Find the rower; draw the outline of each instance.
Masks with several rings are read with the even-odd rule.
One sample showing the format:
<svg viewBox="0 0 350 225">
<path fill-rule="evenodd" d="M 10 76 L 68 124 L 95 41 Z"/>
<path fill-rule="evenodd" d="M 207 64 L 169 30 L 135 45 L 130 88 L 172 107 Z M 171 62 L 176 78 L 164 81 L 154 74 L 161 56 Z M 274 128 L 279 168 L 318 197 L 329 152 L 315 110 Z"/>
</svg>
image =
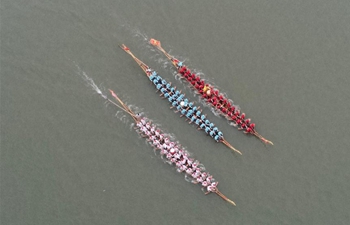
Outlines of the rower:
<svg viewBox="0 0 350 225">
<path fill-rule="evenodd" d="M 210 131 L 209 134 L 210 136 L 214 138 L 215 132 L 214 131 Z"/>
<path fill-rule="evenodd" d="M 199 93 L 199 94 L 203 96 L 203 90 L 204 86 L 203 85 L 199 85 L 198 89 L 197 89 Z"/>
<path fill-rule="evenodd" d="M 178 72 L 182 74 L 184 74 L 186 72 L 187 68 L 185 67 L 181 67 Z"/>
<path fill-rule="evenodd" d="M 191 73 L 192 72 L 188 69 L 184 74 L 184 75 L 187 79 Z"/>
<path fill-rule="evenodd" d="M 188 104 L 188 99 L 183 99 L 185 100 L 180 103 L 182 106 L 182 107 L 187 108 Z"/>
<path fill-rule="evenodd" d="M 164 95 L 165 98 L 168 98 L 170 96 L 168 92 L 167 91 Z"/>
<path fill-rule="evenodd" d="M 163 95 L 165 95 L 166 92 L 167 94 L 167 90 L 165 88 L 161 88 L 161 90 L 160 90 Z"/>
<path fill-rule="evenodd" d="M 221 111 L 226 114 L 227 112 L 227 108 L 223 107 L 222 106 Z"/>
<path fill-rule="evenodd" d="M 190 123 L 192 123 L 196 120 L 196 116 L 192 115 L 190 119 Z"/>
<path fill-rule="evenodd" d="M 181 94 L 177 99 L 177 101 L 181 101 L 183 99 L 184 95 L 185 94 Z"/>
<path fill-rule="evenodd" d="M 248 133 L 252 133 L 254 131 L 249 127 L 247 127 L 245 131 L 243 132 L 247 134 Z"/>
<path fill-rule="evenodd" d="M 191 79 L 194 80 L 196 80 L 197 77 L 195 73 L 192 73 L 191 75 Z"/>
<path fill-rule="evenodd" d="M 218 142 L 221 140 L 221 137 L 218 135 L 215 135 L 214 139 L 217 143 Z"/>
<path fill-rule="evenodd" d="M 177 109 L 179 112 L 182 108 L 182 107 L 179 103 L 179 105 L 177 105 Z"/>
<path fill-rule="evenodd" d="M 249 126 L 250 128 L 254 130 L 255 126 L 255 123 L 251 123 Z"/>
<path fill-rule="evenodd" d="M 157 77 L 153 79 L 154 86 L 155 85 L 159 84 L 159 79 Z"/>
<path fill-rule="evenodd" d="M 175 107 L 179 104 L 178 103 L 177 101 L 173 101 L 172 104 L 173 107 Z"/>
<path fill-rule="evenodd" d="M 150 74 L 149 78 L 152 82 L 154 78 L 155 79 L 157 75 L 156 71 L 153 71 L 151 75 Z"/>
<path fill-rule="evenodd" d="M 188 110 L 186 116 L 187 118 L 191 118 L 193 113 L 193 110 Z"/>
</svg>

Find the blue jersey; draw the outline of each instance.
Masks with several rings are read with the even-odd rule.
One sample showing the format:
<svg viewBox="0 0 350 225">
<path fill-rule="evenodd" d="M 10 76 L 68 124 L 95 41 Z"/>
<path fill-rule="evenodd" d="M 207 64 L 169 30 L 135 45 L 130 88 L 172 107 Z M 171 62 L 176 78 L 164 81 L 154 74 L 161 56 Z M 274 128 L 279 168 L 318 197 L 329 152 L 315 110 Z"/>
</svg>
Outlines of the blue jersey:
<svg viewBox="0 0 350 225">
<path fill-rule="evenodd" d="M 187 118 L 190 118 L 192 116 L 193 112 L 192 110 L 189 110 L 186 115 Z"/>
<path fill-rule="evenodd" d="M 157 76 L 157 74 L 154 70 L 149 77 L 149 78 L 152 82 Z"/>
<path fill-rule="evenodd" d="M 184 95 L 185 94 L 181 94 L 177 99 L 177 101 L 181 101 L 183 99 Z"/>
<path fill-rule="evenodd" d="M 210 131 L 210 133 L 209 133 L 211 137 L 214 137 L 215 132 L 214 131 Z"/>
<path fill-rule="evenodd" d="M 149 76 L 149 78 L 152 82 L 156 77 L 156 75 L 153 75 L 153 74 Z"/>
<path fill-rule="evenodd" d="M 215 141 L 219 142 L 221 138 L 220 138 L 217 134 L 214 138 Z"/>
</svg>

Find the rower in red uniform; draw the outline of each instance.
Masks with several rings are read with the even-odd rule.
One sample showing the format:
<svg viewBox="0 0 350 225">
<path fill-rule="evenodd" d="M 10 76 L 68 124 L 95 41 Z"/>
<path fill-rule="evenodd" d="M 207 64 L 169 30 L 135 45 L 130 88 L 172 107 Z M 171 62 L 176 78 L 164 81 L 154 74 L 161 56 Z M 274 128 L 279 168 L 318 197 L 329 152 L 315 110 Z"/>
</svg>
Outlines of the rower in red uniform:
<svg viewBox="0 0 350 225">
<path fill-rule="evenodd" d="M 184 66 L 182 67 L 178 70 L 179 73 L 184 74 L 187 70 L 188 69 Z"/>
<path fill-rule="evenodd" d="M 188 80 L 189 76 L 190 76 L 191 72 L 190 70 L 186 70 L 186 71 L 183 76 Z"/>
<path fill-rule="evenodd" d="M 227 112 L 227 108 L 226 107 L 222 107 L 221 111 L 226 114 Z"/>
<path fill-rule="evenodd" d="M 218 90 L 214 90 L 213 93 L 215 96 L 218 96 L 219 93 Z"/>
<path fill-rule="evenodd" d="M 198 90 L 199 92 L 200 95 L 201 93 L 202 97 L 204 92 L 203 91 L 204 86 L 202 85 L 200 85 Z"/>
<path fill-rule="evenodd" d="M 197 77 L 195 73 L 192 73 L 191 75 L 191 79 L 194 80 L 196 80 Z"/>
</svg>

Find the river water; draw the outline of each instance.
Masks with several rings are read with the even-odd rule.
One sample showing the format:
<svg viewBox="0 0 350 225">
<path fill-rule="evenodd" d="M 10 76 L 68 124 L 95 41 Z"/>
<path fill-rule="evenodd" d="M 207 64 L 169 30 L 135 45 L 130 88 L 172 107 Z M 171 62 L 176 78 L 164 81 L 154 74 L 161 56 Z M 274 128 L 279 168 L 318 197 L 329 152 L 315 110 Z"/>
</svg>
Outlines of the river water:
<svg viewBox="0 0 350 225">
<path fill-rule="evenodd" d="M 329 1 L 325 0 L 265 1 L 240 0 L 236 1 L 169 1 L 71 0 L 53 1 L 31 0 L 2 0 L 1 5 L 1 162 L 1 224 L 85 224 L 326 224 L 349 224 L 350 198 L 350 140 L 349 136 L 350 106 L 350 5 L 348 0 Z M 110 97 L 107 89 L 112 89 L 136 111 L 142 112 L 174 137 L 194 155 L 219 182 L 219 190 L 237 203 L 235 208 L 214 194 L 204 195 L 199 185 L 191 184 L 171 166 L 165 163 L 132 128 L 133 120 L 119 109 L 108 103 L 83 79 L 84 75 L 90 77 L 102 92 Z M 216 115 L 195 96 L 186 83 L 177 78 L 174 68 L 161 53 L 147 43 L 151 37 L 161 41 L 164 48 L 199 73 L 209 82 L 215 85 L 239 106 L 256 124 L 257 131 L 274 142 L 274 146 L 266 146 L 255 137 L 247 136 Z M 223 132 L 227 141 L 243 152 L 242 156 L 215 142 L 169 109 L 168 101 L 160 99 L 141 69 L 117 44 L 126 44 L 135 55 L 184 92 L 188 98 L 200 105 L 208 116 Z"/>
</svg>

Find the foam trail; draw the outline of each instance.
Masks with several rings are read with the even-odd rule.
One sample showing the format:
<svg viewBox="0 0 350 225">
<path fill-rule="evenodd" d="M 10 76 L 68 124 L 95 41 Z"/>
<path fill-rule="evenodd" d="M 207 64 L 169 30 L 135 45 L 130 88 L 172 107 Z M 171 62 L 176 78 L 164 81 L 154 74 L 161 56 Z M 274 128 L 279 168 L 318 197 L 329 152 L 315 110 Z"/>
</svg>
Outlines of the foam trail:
<svg viewBox="0 0 350 225">
<path fill-rule="evenodd" d="M 100 96 L 107 100 L 108 99 L 106 95 L 104 95 L 100 89 L 95 83 L 92 78 L 91 78 L 88 76 L 87 75 L 84 71 L 83 72 L 77 64 L 76 66 L 78 67 L 79 71 L 79 75 L 85 80 L 88 85 L 92 87 L 92 89 L 96 91 Z"/>
<path fill-rule="evenodd" d="M 79 70 L 78 75 L 80 75 L 84 81 L 86 81 L 87 84 L 103 98 L 106 100 L 107 104 L 110 103 L 111 103 L 117 107 L 125 112 L 131 114 L 128 112 L 116 103 L 111 100 L 106 96 L 108 95 L 103 94 L 99 87 L 96 85 L 92 78 L 89 77 L 77 64 L 73 61 L 75 65 L 78 69 Z M 128 116 L 123 115 L 119 116 L 120 111 L 117 111 L 115 115 L 118 119 L 124 123 L 128 123 L 129 121 L 127 117 Z"/>
</svg>

